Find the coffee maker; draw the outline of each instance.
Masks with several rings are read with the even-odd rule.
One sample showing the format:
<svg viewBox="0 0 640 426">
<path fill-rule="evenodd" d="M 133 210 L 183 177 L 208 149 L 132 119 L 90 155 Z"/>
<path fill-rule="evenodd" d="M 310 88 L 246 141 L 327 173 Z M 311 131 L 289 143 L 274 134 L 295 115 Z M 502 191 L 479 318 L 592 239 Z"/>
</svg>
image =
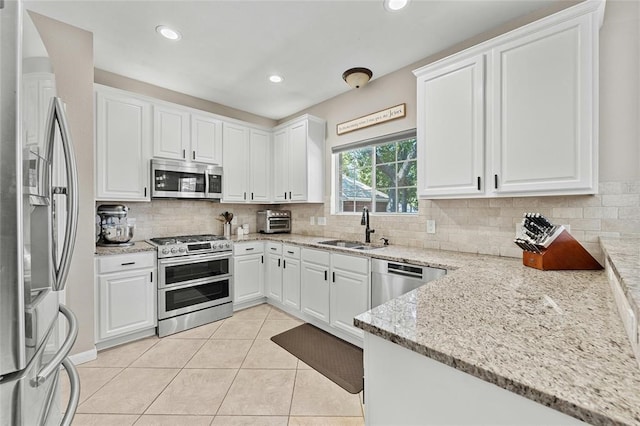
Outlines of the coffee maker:
<svg viewBox="0 0 640 426">
<path fill-rule="evenodd" d="M 107 204 L 98 206 L 97 213 L 97 223 L 99 230 L 97 245 L 102 246 L 129 246 L 134 244 L 130 241 L 133 237 L 135 226 L 134 219 L 128 218 L 129 207 L 119 204 Z"/>
</svg>

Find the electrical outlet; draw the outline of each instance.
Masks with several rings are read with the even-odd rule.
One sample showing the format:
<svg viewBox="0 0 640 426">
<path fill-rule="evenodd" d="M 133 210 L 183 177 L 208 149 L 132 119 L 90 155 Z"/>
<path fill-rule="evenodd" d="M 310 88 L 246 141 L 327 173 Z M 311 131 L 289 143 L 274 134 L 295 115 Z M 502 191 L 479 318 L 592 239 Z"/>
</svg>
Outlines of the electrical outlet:
<svg viewBox="0 0 640 426">
<path fill-rule="evenodd" d="M 434 234 L 436 231 L 436 227 L 435 229 L 436 223 L 435 225 L 435 220 L 427 220 L 427 224 L 426 222 L 427 228 L 427 233 L 432 234 Z"/>
<path fill-rule="evenodd" d="M 319 217 L 317 218 L 318 222 L 318 225 L 325 226 L 326 224 L 326 217 Z"/>
<path fill-rule="evenodd" d="M 315 218 L 316 217 L 312 216 L 310 218 L 310 225 L 315 225 Z"/>
</svg>

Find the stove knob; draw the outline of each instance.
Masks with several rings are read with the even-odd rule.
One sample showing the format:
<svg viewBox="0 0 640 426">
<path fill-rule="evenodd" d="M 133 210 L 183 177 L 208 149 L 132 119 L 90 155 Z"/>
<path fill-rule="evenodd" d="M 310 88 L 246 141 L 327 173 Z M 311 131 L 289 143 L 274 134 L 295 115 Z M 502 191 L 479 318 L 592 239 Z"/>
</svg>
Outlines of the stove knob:
<svg viewBox="0 0 640 426">
<path fill-rule="evenodd" d="M 231 244 L 230 242 L 226 242 L 225 244 L 224 242 L 224 247 L 228 249 L 231 248 Z"/>
<path fill-rule="evenodd" d="M 180 247 L 179 250 L 180 253 L 182 253 L 186 252 L 186 249 L 184 247 Z"/>
<path fill-rule="evenodd" d="M 169 253 L 169 249 L 165 248 L 162 249 L 162 254 L 167 254 Z"/>
<path fill-rule="evenodd" d="M 178 252 L 177 248 L 172 248 L 171 250 L 171 254 L 172 253 L 174 254 Z"/>
</svg>

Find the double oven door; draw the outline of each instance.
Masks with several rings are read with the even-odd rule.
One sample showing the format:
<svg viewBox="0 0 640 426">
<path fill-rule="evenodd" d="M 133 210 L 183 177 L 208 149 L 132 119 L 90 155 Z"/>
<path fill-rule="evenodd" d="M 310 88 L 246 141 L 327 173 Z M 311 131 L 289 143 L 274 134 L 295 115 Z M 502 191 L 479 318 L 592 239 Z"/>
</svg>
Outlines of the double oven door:
<svg viewBox="0 0 640 426">
<path fill-rule="evenodd" d="M 158 260 L 159 273 L 158 286 L 158 320 L 166 319 L 226 303 L 232 302 L 233 286 L 233 276 L 231 256 L 231 252 L 192 255 L 170 258 L 163 258 Z"/>
</svg>

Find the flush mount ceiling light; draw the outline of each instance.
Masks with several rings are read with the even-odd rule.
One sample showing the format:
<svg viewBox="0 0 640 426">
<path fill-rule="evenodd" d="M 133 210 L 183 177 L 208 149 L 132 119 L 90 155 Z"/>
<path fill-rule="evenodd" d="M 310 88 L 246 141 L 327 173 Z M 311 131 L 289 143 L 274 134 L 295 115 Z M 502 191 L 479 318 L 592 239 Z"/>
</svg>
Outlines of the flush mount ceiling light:
<svg viewBox="0 0 640 426">
<path fill-rule="evenodd" d="M 170 40 L 176 41 L 181 39 L 182 36 L 180 32 L 169 27 L 162 25 L 160 25 L 156 27 L 156 32 L 163 36 L 164 37 Z"/>
<path fill-rule="evenodd" d="M 271 75 L 270 77 L 269 75 L 269 80 L 273 83 L 281 83 L 284 79 L 282 76 L 278 75 Z"/>
<path fill-rule="evenodd" d="M 404 8 L 408 5 L 409 1 L 410 0 L 384 0 L 383 3 L 385 9 L 392 12 L 400 10 Z"/>
<path fill-rule="evenodd" d="M 372 76 L 372 71 L 366 68 L 358 67 L 349 69 L 343 73 L 342 77 L 348 85 L 349 84 L 352 88 L 359 88 L 363 86 L 368 83 Z"/>
</svg>

